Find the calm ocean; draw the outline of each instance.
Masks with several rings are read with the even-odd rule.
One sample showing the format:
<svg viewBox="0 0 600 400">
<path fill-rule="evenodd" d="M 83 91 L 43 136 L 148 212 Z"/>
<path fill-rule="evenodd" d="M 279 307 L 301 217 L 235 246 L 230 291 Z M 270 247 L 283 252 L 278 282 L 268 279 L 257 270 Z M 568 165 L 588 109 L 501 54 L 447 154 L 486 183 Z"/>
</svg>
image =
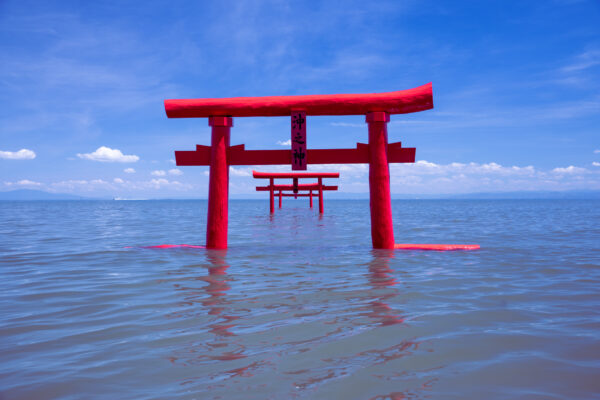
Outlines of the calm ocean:
<svg viewBox="0 0 600 400">
<path fill-rule="evenodd" d="M 284 199 L 283 208 L 269 217 L 267 198 L 259 201 L 230 201 L 229 249 L 225 252 L 200 249 L 150 249 L 141 247 L 163 244 L 204 244 L 207 201 L 64 201 L 0 202 L 0 399 L 537 399 L 600 399 L 600 200 L 393 200 L 396 243 L 478 243 L 482 250 L 469 252 L 372 251 L 368 200 L 326 200 L 324 217 L 309 208 L 307 199 Z"/>
</svg>

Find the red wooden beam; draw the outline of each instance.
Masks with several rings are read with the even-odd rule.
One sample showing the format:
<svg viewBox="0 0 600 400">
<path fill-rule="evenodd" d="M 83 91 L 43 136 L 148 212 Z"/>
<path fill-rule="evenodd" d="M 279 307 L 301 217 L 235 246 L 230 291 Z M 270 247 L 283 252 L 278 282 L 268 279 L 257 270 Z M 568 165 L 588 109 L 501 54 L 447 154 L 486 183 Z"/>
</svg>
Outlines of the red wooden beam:
<svg viewBox="0 0 600 400">
<path fill-rule="evenodd" d="M 186 118 L 218 116 L 249 117 L 290 116 L 293 110 L 300 110 L 305 111 L 307 115 L 364 115 L 370 112 L 382 111 L 391 114 L 403 114 L 433 109 L 432 84 L 430 83 L 411 89 L 384 93 L 356 94 L 315 95 L 220 98 L 186 99 L 164 100 L 166 114 L 170 118 Z"/>
<path fill-rule="evenodd" d="M 319 186 L 317 182 L 313 184 L 302 184 L 298 185 L 298 190 L 318 190 Z M 273 189 L 277 191 L 278 190 L 282 190 L 291 191 L 295 190 L 293 185 L 273 185 Z M 270 186 L 257 186 L 255 191 L 270 191 Z M 338 190 L 338 186 L 329 186 L 323 185 L 323 190 L 331 190 L 335 191 Z"/>
<path fill-rule="evenodd" d="M 253 171 L 253 177 L 256 178 L 317 178 L 321 177 L 334 178 L 339 178 L 339 172 L 323 172 L 301 173 L 291 173 L 287 172 L 283 173 L 267 172 L 263 172 Z"/>
<path fill-rule="evenodd" d="M 245 145 L 229 146 L 227 153 L 228 165 L 290 165 L 292 157 L 291 150 L 245 150 Z M 353 149 L 307 149 L 307 164 L 344 164 L 369 163 L 369 148 L 367 144 L 357 143 L 357 147 Z M 210 146 L 196 145 L 196 151 L 175 151 L 176 166 L 210 166 Z M 388 144 L 388 163 L 415 163 L 416 148 L 402 148 L 401 142 Z"/>
<path fill-rule="evenodd" d="M 290 193 L 282 193 L 281 196 L 284 197 L 308 197 L 311 195 L 308 193 L 296 193 L 298 194 Z"/>
</svg>

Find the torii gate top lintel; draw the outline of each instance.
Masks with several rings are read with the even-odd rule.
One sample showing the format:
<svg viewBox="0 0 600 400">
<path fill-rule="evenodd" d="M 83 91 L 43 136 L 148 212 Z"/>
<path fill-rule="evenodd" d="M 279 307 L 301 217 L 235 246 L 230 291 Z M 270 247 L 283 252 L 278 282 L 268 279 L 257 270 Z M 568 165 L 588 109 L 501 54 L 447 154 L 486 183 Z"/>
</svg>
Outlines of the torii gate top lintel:
<svg viewBox="0 0 600 400">
<path fill-rule="evenodd" d="M 203 118 L 220 116 L 239 117 L 260 117 L 289 116 L 293 111 L 300 110 L 305 112 L 307 116 L 348 115 L 365 115 L 371 112 L 384 112 L 388 114 L 404 114 L 428 110 L 433 108 L 432 84 L 430 83 L 411 89 L 384 93 L 354 94 L 313 95 L 254 97 L 216 98 L 188 99 L 172 99 L 164 101 L 167 118 Z"/>
</svg>

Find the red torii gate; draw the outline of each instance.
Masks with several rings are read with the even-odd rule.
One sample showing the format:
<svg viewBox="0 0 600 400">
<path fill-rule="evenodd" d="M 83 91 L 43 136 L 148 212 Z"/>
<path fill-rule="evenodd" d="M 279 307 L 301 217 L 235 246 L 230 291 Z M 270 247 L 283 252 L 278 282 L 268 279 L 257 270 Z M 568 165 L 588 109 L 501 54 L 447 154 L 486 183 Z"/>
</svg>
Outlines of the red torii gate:
<svg viewBox="0 0 600 400">
<path fill-rule="evenodd" d="M 259 179 L 270 179 L 269 186 L 256 186 L 257 191 L 270 191 L 270 212 L 274 214 L 274 200 L 275 192 L 278 191 L 279 201 L 279 208 L 282 208 L 282 197 L 310 197 L 310 208 L 313 208 L 313 191 L 317 191 L 319 202 L 319 213 L 323 214 L 324 210 L 323 201 L 323 191 L 338 191 L 338 186 L 329 186 L 323 185 L 322 178 L 339 178 L 339 173 L 331 172 L 299 173 L 273 173 L 253 171 L 253 177 Z M 293 184 L 289 185 L 275 184 L 273 179 L 283 179 L 293 179 Z M 318 179 L 318 183 L 306 184 L 299 184 L 299 179 L 314 178 Z M 294 193 L 283 193 L 283 191 L 291 191 Z M 307 193 L 299 193 L 299 191 L 307 191 Z"/>
<path fill-rule="evenodd" d="M 432 85 L 428 84 L 412 89 L 386 93 L 257 97 L 247 97 L 212 99 L 185 99 L 165 100 L 165 110 L 168 118 L 207 118 L 212 129 L 211 146 L 196 145 L 196 151 L 175 151 L 177 166 L 200 165 L 210 166 L 207 232 L 206 248 L 227 248 L 229 165 L 262 165 L 291 164 L 294 169 L 305 169 L 307 164 L 369 163 L 369 175 L 372 243 L 374 248 L 391 249 L 395 248 L 391 207 L 389 168 L 389 162 L 413 163 L 415 159 L 415 148 L 402 148 L 400 142 L 388 144 L 387 127 L 391 114 L 402 114 L 423 111 L 433 108 Z M 365 115 L 368 126 L 368 144 L 358 143 L 355 149 L 306 149 L 306 142 L 294 139 L 299 130 L 306 129 L 305 120 L 306 115 Z M 233 117 L 257 117 L 292 116 L 292 150 L 245 150 L 244 145 L 230 146 L 230 129 L 233 125 Z M 303 144 L 304 148 L 295 146 Z"/>
</svg>

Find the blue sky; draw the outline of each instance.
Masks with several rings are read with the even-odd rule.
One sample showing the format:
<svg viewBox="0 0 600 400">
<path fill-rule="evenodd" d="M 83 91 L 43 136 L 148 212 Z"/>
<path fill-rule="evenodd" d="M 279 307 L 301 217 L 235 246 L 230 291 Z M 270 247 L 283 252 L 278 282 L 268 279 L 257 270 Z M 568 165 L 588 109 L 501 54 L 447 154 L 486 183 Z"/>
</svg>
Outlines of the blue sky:
<svg viewBox="0 0 600 400">
<path fill-rule="evenodd" d="M 207 167 L 176 167 L 173 163 L 173 150 L 193 150 L 196 144 L 210 144 L 210 131 L 206 119 L 166 119 L 163 99 L 184 98 L 382 92 L 407 89 L 433 81 L 434 110 L 391 117 L 389 139 L 417 149 L 417 163 L 391 165 L 393 194 L 463 193 L 526 190 L 600 190 L 600 3 L 596 1 L 352 1 L 320 2 L 254 1 L 91 2 L 0 0 L 0 191 L 26 188 L 88 196 L 137 198 L 160 197 L 207 197 Z M 346 148 L 368 139 L 363 116 L 308 118 L 308 148 Z M 235 118 L 231 144 L 245 144 L 248 149 L 280 149 L 290 136 L 290 118 Z M 311 170 L 339 170 L 342 176 L 339 183 L 342 193 L 368 193 L 367 165 L 311 166 Z M 250 166 L 232 168 L 230 189 L 233 196 L 255 195 Z M 290 170 L 286 167 L 257 166 L 258 170 Z"/>
</svg>

